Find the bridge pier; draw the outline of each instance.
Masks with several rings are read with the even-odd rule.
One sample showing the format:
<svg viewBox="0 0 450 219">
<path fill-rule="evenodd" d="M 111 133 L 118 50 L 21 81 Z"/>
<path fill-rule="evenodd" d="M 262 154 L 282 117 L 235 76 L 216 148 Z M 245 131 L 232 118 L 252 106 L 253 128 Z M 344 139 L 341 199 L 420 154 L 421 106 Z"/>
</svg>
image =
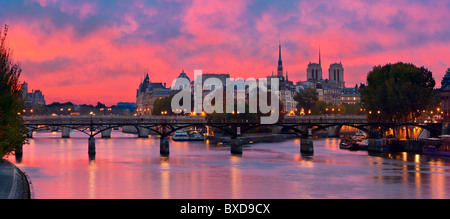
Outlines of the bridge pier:
<svg viewBox="0 0 450 219">
<path fill-rule="evenodd" d="M 95 155 L 96 151 L 95 146 L 95 140 L 94 136 L 90 136 L 89 138 L 88 145 L 88 154 L 91 155 Z"/>
<path fill-rule="evenodd" d="M 230 141 L 231 151 L 232 154 L 242 154 L 242 142 L 240 138 L 241 137 L 236 136 L 232 136 Z"/>
<path fill-rule="evenodd" d="M 138 137 L 141 138 L 148 138 L 148 136 L 150 132 L 150 130 L 146 128 L 139 127 L 137 128 L 138 132 Z"/>
<path fill-rule="evenodd" d="M 108 129 L 107 129 L 101 132 L 101 137 L 104 138 L 111 138 L 111 133 L 112 129 L 110 128 Z"/>
<path fill-rule="evenodd" d="M 62 138 L 70 138 L 70 136 L 71 128 L 67 127 L 61 127 Z"/>
<path fill-rule="evenodd" d="M 300 139 L 300 153 L 307 154 L 313 154 L 314 152 L 313 141 L 312 136 L 308 136 L 308 137 Z"/>
<path fill-rule="evenodd" d="M 161 136 L 160 139 L 160 154 L 164 156 L 165 155 L 169 155 L 169 138 L 166 136 Z"/>
</svg>

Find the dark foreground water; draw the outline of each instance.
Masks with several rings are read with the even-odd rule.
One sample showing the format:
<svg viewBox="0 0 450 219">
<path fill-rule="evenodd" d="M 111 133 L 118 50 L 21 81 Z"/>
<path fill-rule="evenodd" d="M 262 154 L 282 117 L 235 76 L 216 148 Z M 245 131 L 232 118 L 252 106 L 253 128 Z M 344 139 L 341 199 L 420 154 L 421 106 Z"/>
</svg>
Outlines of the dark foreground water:
<svg viewBox="0 0 450 219">
<path fill-rule="evenodd" d="M 94 160 L 89 160 L 87 138 L 83 133 L 71 133 L 71 139 L 60 139 L 60 133 L 35 133 L 29 144 L 24 146 L 24 151 L 21 163 L 13 156 L 7 158 L 27 173 L 32 182 L 33 198 L 62 198 L 66 199 L 91 198 L 131 198 L 136 199 L 147 198 L 168 199 L 172 198 L 189 199 L 273 199 L 350 198 L 450 198 L 450 158 L 402 153 L 387 153 L 377 156 L 371 156 L 365 151 L 354 152 L 339 149 L 339 139 L 318 139 L 314 141 L 315 156 L 304 156 L 299 153 L 299 140 L 288 140 L 283 142 L 254 144 L 244 147 L 242 156 L 231 155 L 229 147 L 212 145 L 204 142 L 170 142 L 170 157 L 161 157 L 159 153 L 159 139 L 139 139 L 132 135 L 114 131 L 111 139 L 96 139 L 97 153 Z"/>
</svg>

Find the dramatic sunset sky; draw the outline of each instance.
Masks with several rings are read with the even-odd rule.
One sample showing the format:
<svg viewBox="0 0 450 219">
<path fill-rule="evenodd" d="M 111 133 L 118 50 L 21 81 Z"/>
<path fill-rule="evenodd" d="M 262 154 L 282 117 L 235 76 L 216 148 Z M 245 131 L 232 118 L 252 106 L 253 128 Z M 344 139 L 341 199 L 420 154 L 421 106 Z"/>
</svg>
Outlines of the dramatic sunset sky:
<svg viewBox="0 0 450 219">
<path fill-rule="evenodd" d="M 0 25 L 9 24 L 9 45 L 14 51 L 15 60 L 21 63 L 23 70 L 21 80 L 29 82 L 29 89 L 42 89 L 48 104 L 55 101 L 94 104 L 99 101 L 111 106 L 121 101 L 134 102 L 137 87 L 148 69 L 151 82 L 165 82 L 170 84 L 183 68 L 192 79 L 194 69 L 201 69 L 205 72 L 228 73 L 233 77 L 264 77 L 276 70 L 278 55 L 278 42 L 282 41 L 283 68 L 289 72 L 289 79 L 295 81 L 306 80 L 306 69 L 309 62 L 318 62 L 318 51 L 321 47 L 324 78 L 328 78 L 328 68 L 330 64 L 341 61 L 344 67 L 344 78 L 348 87 L 365 82 L 365 75 L 376 65 L 402 61 L 425 67 L 432 71 L 438 87 L 446 69 L 450 67 L 450 0 L 380 0 L 313 0 L 230 0 L 226 1 L 208 0 L 156 0 L 152 1 L 136 0 L 92 0 L 88 1 L 62 0 L 0 0 Z"/>
</svg>

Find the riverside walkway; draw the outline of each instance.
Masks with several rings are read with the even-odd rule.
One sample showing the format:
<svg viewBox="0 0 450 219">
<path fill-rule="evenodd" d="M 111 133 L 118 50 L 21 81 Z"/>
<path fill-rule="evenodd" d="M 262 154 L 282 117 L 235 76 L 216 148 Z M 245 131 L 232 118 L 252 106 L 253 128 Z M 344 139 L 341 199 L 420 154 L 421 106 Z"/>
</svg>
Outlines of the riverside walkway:
<svg viewBox="0 0 450 219">
<path fill-rule="evenodd" d="M 29 182 L 25 174 L 10 162 L 6 160 L 0 159 L 0 199 L 30 199 L 30 189 Z"/>
</svg>

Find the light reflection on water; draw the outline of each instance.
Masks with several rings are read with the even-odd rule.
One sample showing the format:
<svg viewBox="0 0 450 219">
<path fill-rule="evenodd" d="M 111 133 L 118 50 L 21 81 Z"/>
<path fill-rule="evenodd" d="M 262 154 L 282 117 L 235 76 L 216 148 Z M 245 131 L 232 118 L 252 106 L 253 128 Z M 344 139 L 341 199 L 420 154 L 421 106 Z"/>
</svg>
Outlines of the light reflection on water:
<svg viewBox="0 0 450 219">
<path fill-rule="evenodd" d="M 22 161 L 18 163 L 14 156 L 8 158 L 26 172 L 31 179 L 34 198 L 157 198 L 167 199 L 171 198 L 196 199 L 223 198 L 227 199 L 254 198 L 268 199 L 333 198 L 450 198 L 450 158 L 403 153 L 386 153 L 379 155 L 370 155 L 365 151 L 348 151 L 339 149 L 339 139 L 314 139 L 315 155 L 305 156 L 299 153 L 300 140 L 294 139 L 283 142 L 254 144 L 245 147 L 241 156 L 231 155 L 227 146 L 217 146 L 201 142 L 170 142 L 170 155 L 162 158 L 159 152 L 159 139 L 139 139 L 134 136 L 114 131 L 111 139 L 96 138 L 96 159 L 90 159 L 87 152 L 88 138 L 81 133 L 72 133 L 71 139 L 60 139 L 60 133 L 35 133 L 29 144 L 24 146 Z"/>
</svg>

